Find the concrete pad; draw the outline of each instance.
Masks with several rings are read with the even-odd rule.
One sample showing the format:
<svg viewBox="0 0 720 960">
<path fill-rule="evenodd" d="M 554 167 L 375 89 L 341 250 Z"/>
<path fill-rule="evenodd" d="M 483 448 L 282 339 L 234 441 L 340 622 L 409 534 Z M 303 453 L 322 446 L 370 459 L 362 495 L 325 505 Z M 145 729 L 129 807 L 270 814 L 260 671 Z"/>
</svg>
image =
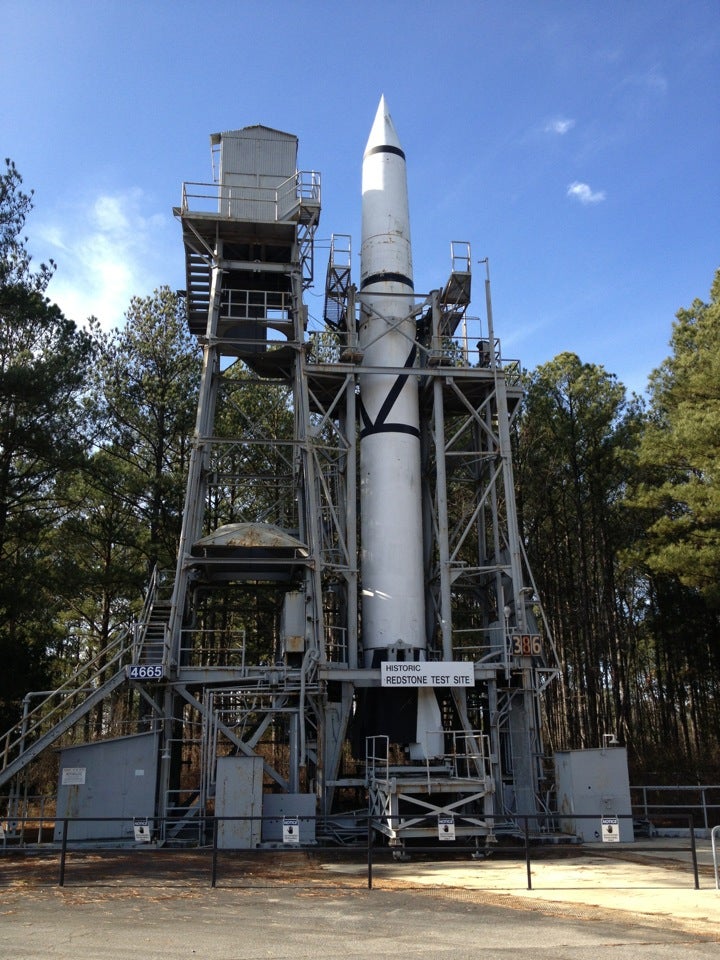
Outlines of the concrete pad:
<svg viewBox="0 0 720 960">
<path fill-rule="evenodd" d="M 531 908 L 533 904 L 552 904 L 615 911 L 640 917 L 670 920 L 696 929 L 698 924 L 720 937 L 720 892 L 715 888 L 710 844 L 698 844 L 700 889 L 696 891 L 688 840 L 669 850 L 667 842 L 648 849 L 629 845 L 606 855 L 589 851 L 570 857 L 532 859 L 530 888 L 525 861 L 489 858 L 481 861 L 434 862 L 429 860 L 401 862 L 389 861 L 386 856 L 372 866 L 373 889 L 385 886 L 450 887 L 491 895 L 495 903 L 499 897 L 519 907 Z M 345 863 L 325 863 L 327 872 L 359 876 L 367 869 Z"/>
</svg>

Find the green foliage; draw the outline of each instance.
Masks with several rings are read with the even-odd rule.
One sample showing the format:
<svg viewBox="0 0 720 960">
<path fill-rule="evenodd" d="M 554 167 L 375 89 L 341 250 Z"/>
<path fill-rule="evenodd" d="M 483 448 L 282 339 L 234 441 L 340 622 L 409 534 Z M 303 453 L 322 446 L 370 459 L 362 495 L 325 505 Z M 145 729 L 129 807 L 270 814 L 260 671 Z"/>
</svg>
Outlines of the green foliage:
<svg viewBox="0 0 720 960">
<path fill-rule="evenodd" d="M 647 530 L 644 540 L 638 547 L 639 556 L 653 574 L 675 577 L 686 586 L 699 591 L 713 607 L 720 608 L 720 301 L 720 274 L 718 270 L 713 285 L 709 304 L 696 299 L 690 308 L 678 312 L 671 340 L 673 353 L 650 378 L 651 407 L 639 454 L 639 481 L 629 504 L 645 513 Z"/>
<path fill-rule="evenodd" d="M 196 410 L 200 364 L 197 343 L 188 332 L 183 299 L 166 287 L 162 287 L 147 298 L 133 298 L 127 312 L 125 327 L 103 338 L 100 357 L 90 383 L 94 415 L 99 427 L 99 443 L 122 473 L 122 490 L 136 517 L 136 546 L 146 561 L 146 573 L 157 563 L 164 568 L 174 567 L 184 499 L 186 474 Z"/>
<path fill-rule="evenodd" d="M 599 366 L 583 363 L 575 354 L 563 353 L 529 375 L 526 398 L 518 426 L 516 467 L 518 506 L 529 558 L 563 666 L 565 685 L 551 693 L 550 716 L 551 737 L 555 747 L 596 745 L 600 731 L 627 728 L 627 651 L 622 644 L 626 628 L 623 598 L 625 586 L 617 570 L 616 555 L 628 534 L 618 506 L 631 469 L 628 453 L 635 444 L 640 421 L 637 403 L 627 401 L 623 385 Z"/>
<path fill-rule="evenodd" d="M 0 675 L 0 713 L 13 715 L 13 704 L 26 690 L 47 685 L 47 651 L 57 640 L 57 621 L 62 585 L 51 543 L 52 532 L 63 508 L 57 493 L 63 477 L 82 463 L 87 441 L 82 399 L 86 371 L 93 357 L 93 336 L 76 328 L 42 293 L 53 271 L 43 266 L 37 274 L 30 271 L 30 258 L 19 232 L 31 207 L 30 197 L 20 190 L 22 181 L 14 166 L 7 160 L 7 172 L 0 179 L 0 570 L 0 656 L 5 667 Z"/>
<path fill-rule="evenodd" d="M 45 290 L 54 272 L 55 266 L 52 260 L 49 265 L 41 264 L 36 274 L 30 270 L 31 258 L 26 248 L 27 239 L 22 234 L 26 219 L 32 208 L 32 191 L 28 194 L 22 190 L 22 178 L 11 159 L 5 158 L 6 170 L 0 177 L 0 287 L 20 285 L 29 291 L 41 293 Z"/>
</svg>

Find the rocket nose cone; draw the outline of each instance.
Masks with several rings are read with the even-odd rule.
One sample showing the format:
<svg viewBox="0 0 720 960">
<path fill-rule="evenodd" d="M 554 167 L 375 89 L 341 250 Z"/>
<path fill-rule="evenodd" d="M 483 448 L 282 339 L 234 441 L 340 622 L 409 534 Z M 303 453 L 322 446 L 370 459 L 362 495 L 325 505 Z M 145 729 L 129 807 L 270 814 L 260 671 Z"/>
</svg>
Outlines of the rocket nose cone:
<svg viewBox="0 0 720 960">
<path fill-rule="evenodd" d="M 386 100 L 383 93 L 380 99 L 374 121 L 366 144 L 365 153 L 378 146 L 386 145 L 401 148 L 400 142 L 394 125 L 388 109 Z"/>
</svg>

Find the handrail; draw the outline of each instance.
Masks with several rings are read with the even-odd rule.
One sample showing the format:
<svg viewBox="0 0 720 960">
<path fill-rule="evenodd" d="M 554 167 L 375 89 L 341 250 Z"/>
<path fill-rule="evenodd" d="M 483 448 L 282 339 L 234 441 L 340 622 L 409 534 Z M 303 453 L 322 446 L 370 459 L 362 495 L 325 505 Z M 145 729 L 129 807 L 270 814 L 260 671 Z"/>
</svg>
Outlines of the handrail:
<svg viewBox="0 0 720 960">
<path fill-rule="evenodd" d="M 666 803 L 648 803 L 648 793 L 665 794 L 695 794 L 696 799 L 689 798 L 689 802 L 680 805 L 686 808 L 701 809 L 703 818 L 703 826 L 706 831 L 710 830 L 708 811 L 715 810 L 720 810 L 720 784 L 655 784 L 633 784 L 630 791 L 636 794 L 640 793 L 641 797 L 635 805 L 647 819 L 651 811 L 661 811 L 665 809 Z M 717 802 L 713 803 L 709 802 L 708 793 L 712 791 L 718 792 Z"/>
<path fill-rule="evenodd" d="M 202 845 L 210 860 L 210 882 L 213 887 L 217 885 L 220 847 L 218 826 L 222 823 L 271 824 L 276 828 L 282 825 L 283 833 L 282 843 L 274 843 L 270 846 L 252 848 L 252 854 L 259 856 L 265 851 L 270 852 L 329 849 L 329 844 L 322 842 L 318 843 L 315 835 L 318 823 L 324 825 L 326 830 L 333 817 L 299 814 L 293 818 L 295 830 L 292 840 L 285 836 L 286 815 L 276 813 L 248 816 L 202 814 L 202 823 L 210 830 L 210 846 Z M 137 818 L 125 816 L 63 817 L 53 815 L 42 817 L 16 817 L 21 836 L 28 824 L 42 824 L 52 820 L 57 839 L 51 846 L 58 854 L 58 886 L 65 884 L 68 853 L 84 849 L 93 849 L 92 842 L 86 846 L 83 840 L 71 840 L 69 828 L 71 824 L 125 822 L 131 831 L 136 825 L 141 832 L 131 844 L 134 848 L 145 846 L 150 850 L 160 851 L 157 843 L 153 844 L 153 835 L 161 836 L 166 823 L 178 822 L 176 817 L 157 817 Z M 508 853 L 519 862 L 524 858 L 528 892 L 533 889 L 531 865 L 534 847 L 531 841 L 529 822 L 537 817 L 536 813 L 516 815 L 522 824 L 523 848 L 513 844 L 492 843 L 493 853 Z M 366 843 L 357 845 L 358 853 L 365 848 L 367 863 L 367 887 L 373 889 L 373 858 L 382 855 L 395 855 L 395 848 L 375 846 L 374 835 L 381 822 L 369 812 L 355 817 L 358 838 L 364 821 L 366 821 Z M 454 858 L 459 852 L 469 852 L 476 858 L 481 855 L 477 844 L 466 844 L 461 841 L 448 846 Z M 431 853 L 438 862 L 443 860 L 442 846 L 434 845 L 414 845 L 413 852 L 418 854 Z M 692 873 L 694 890 L 700 890 L 696 849 L 691 843 Z M 439 830 L 439 816 L 434 812 L 419 816 L 429 826 Z M 475 825 L 474 816 L 454 811 L 452 815 L 457 822 Z M 311 842 L 303 839 L 303 824 L 311 825 Z M 402 818 L 402 814 L 387 814 L 383 819 L 397 820 Z M 3 843 L 0 853 L 10 853 L 12 848 Z M 545 862 L 552 849 L 544 848 L 542 857 Z M 690 835 L 693 836 L 691 816 L 688 821 Z M 606 857 L 612 859 L 610 847 L 605 850 Z M 345 824 L 346 814 L 339 816 L 339 822 Z M 143 855 L 143 870 L 147 869 L 146 859 Z M 565 853 L 560 850 L 560 857 L 564 859 Z"/>
<path fill-rule="evenodd" d="M 62 719 L 71 700 L 79 695 L 91 693 L 102 685 L 104 677 L 116 672 L 125 658 L 129 661 L 133 646 L 133 633 L 126 627 L 122 627 L 119 633 L 106 646 L 80 667 L 55 690 L 41 700 L 32 710 L 25 713 L 20 721 L 5 733 L 0 772 L 4 771 L 40 734 L 43 726 L 51 726 Z"/>
<path fill-rule="evenodd" d="M 53 691 L 49 692 L 32 710 L 24 709 L 22 719 L 5 733 L 0 764 L 0 774 L 21 756 L 31 744 L 65 717 L 74 707 L 76 698 L 83 695 L 87 697 L 102 686 L 105 681 L 138 656 L 142 648 L 148 622 L 161 578 L 161 571 L 154 567 L 140 617 L 132 629 L 120 624 L 113 632 L 107 644 L 87 661 L 79 665 L 68 678 Z M 24 701 L 25 709 L 29 702 L 29 694 Z"/>
<path fill-rule="evenodd" d="M 715 884 L 716 890 L 720 888 L 720 883 L 718 869 L 717 844 L 716 839 L 720 834 L 720 826 L 713 826 L 711 833 L 711 838 Z"/>
<path fill-rule="evenodd" d="M 265 187 L 191 181 L 184 182 L 182 188 L 181 211 L 183 215 L 194 213 L 213 213 L 221 216 L 236 217 L 238 205 L 246 204 L 267 204 L 268 221 L 282 221 L 299 206 L 309 205 L 319 206 L 321 196 L 320 175 L 317 171 L 298 171 L 275 187 Z"/>
</svg>

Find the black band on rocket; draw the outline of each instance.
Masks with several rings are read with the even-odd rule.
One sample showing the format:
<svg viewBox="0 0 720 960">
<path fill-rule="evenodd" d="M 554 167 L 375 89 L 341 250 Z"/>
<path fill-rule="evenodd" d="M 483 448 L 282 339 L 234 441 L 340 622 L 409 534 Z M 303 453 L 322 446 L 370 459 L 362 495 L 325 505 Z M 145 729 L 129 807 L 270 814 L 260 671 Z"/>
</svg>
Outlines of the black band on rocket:
<svg viewBox="0 0 720 960">
<path fill-rule="evenodd" d="M 371 148 L 364 154 L 364 158 L 377 153 L 391 153 L 399 156 L 405 161 L 405 154 L 401 148 L 393 145 L 378 145 Z"/>
<path fill-rule="evenodd" d="M 396 282 L 401 283 L 407 286 L 414 291 L 414 284 L 411 278 L 403 274 L 391 272 L 383 272 L 372 274 L 361 281 L 361 290 L 365 289 L 368 285 L 381 282 Z"/>
<path fill-rule="evenodd" d="M 370 419 L 361 398 L 359 411 L 363 426 L 360 433 L 360 440 L 371 434 L 386 432 L 405 433 L 419 438 L 420 434 L 419 429 L 413 426 L 397 422 L 387 422 L 387 418 L 394 404 L 408 379 L 409 374 L 400 374 L 396 379 L 392 387 L 388 393 L 377 415 L 374 424 Z M 413 367 L 417 351 L 417 345 L 413 344 L 404 366 L 409 369 Z"/>
</svg>

